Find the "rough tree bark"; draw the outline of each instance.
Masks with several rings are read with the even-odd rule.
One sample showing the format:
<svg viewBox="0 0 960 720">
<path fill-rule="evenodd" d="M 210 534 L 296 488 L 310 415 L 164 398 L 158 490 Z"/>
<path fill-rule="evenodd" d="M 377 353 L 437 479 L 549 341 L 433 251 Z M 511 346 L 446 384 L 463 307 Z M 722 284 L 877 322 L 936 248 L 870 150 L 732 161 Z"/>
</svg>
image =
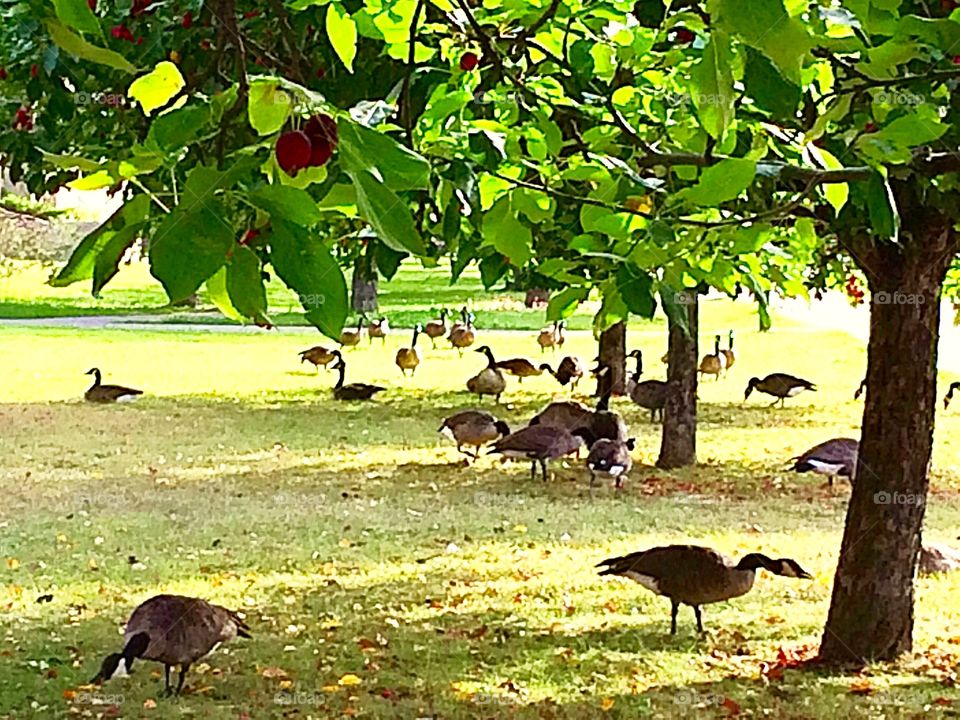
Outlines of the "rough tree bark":
<svg viewBox="0 0 960 720">
<path fill-rule="evenodd" d="M 599 344 L 599 357 L 601 365 L 609 367 L 611 371 L 597 381 L 597 397 L 601 397 L 612 386 L 612 395 L 616 396 L 625 394 L 626 365 L 626 322 L 619 322 L 601 333 Z"/>
<path fill-rule="evenodd" d="M 364 255 L 357 259 L 352 276 L 351 287 L 351 306 L 354 312 L 361 314 L 375 312 L 378 308 L 378 282 L 376 270 L 371 260 Z"/>
<path fill-rule="evenodd" d="M 687 303 L 680 307 L 687 312 L 688 336 L 680 325 L 670 320 L 669 328 L 667 381 L 671 390 L 664 409 L 661 445 L 657 466 L 664 469 L 673 469 L 696 464 L 696 435 L 697 415 L 696 410 L 698 347 L 698 294 L 693 290 L 680 295 Z"/>
<path fill-rule="evenodd" d="M 871 315 L 866 394 L 858 467 L 848 510 L 829 614 L 821 644 L 820 659 L 840 663 L 892 659 L 912 648 L 914 581 L 926 501 L 936 399 L 936 369 L 940 295 L 945 274 L 954 253 L 955 236 L 948 218 L 922 207 L 912 207 L 897 198 L 904 224 L 903 245 L 872 243 L 868 238 L 848 238 L 847 245 L 870 281 Z"/>
</svg>

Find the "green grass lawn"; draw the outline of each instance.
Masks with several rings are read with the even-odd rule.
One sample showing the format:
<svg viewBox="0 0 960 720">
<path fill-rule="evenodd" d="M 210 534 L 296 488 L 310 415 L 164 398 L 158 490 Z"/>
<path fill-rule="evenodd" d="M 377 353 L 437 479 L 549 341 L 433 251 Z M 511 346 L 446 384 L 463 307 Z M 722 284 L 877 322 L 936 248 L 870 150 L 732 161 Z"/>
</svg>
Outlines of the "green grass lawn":
<svg viewBox="0 0 960 720">
<path fill-rule="evenodd" d="M 89 283 L 78 283 L 66 288 L 54 288 L 46 285 L 51 270 L 36 264 L 20 263 L 14 272 L 0 278 L 0 318 L 43 318 L 72 316 L 142 314 L 158 315 L 162 321 L 173 323 L 235 324 L 215 310 L 202 289 L 199 295 L 201 304 L 196 311 L 167 307 L 168 300 L 160 284 L 150 275 L 146 264 L 140 263 L 122 267 L 121 271 L 96 300 L 90 294 Z M 477 268 L 468 269 L 456 285 L 451 285 L 449 267 L 425 269 L 413 261 L 404 264 L 393 279 L 380 285 L 380 312 L 388 317 L 394 327 L 409 327 L 435 318 L 441 306 L 456 311 L 467 304 L 476 315 L 478 328 L 537 330 L 546 323 L 544 309 L 529 309 L 524 306 L 524 292 L 488 292 L 483 289 Z M 307 325 L 295 294 L 288 290 L 277 278 L 267 284 L 271 320 L 280 326 Z M 570 329 L 589 329 L 600 303 L 587 303 L 569 322 Z"/>
<path fill-rule="evenodd" d="M 313 338 L 279 332 L 252 335 L 0 328 L 0 609 L 0 717 L 251 718 L 445 718 L 730 717 L 956 717 L 960 699 L 953 685 L 960 652 L 960 577 L 923 578 L 917 584 L 915 652 L 897 663 L 872 666 L 861 675 L 768 670 L 780 653 L 808 655 L 817 643 L 826 617 L 848 490 L 827 491 L 819 478 L 785 473 L 787 459 L 828 436 L 856 434 L 862 406 L 851 397 L 864 371 L 864 349 L 847 336 L 777 319 L 773 332 L 760 335 L 748 306 L 708 301 L 703 308 L 704 341 L 731 325 L 739 330 L 739 359 L 727 378 L 700 386 L 699 468 L 671 474 L 654 469 L 660 430 L 626 400 L 614 401 L 637 437 L 636 468 L 621 493 L 604 486 L 590 495 L 581 463 L 556 464 L 552 482 L 529 481 L 527 467 L 484 458 L 468 468 L 436 430 L 446 413 L 475 405 L 462 384 L 484 364 L 480 354 L 428 349 L 416 378 L 403 380 L 392 359 L 407 333 L 347 352 L 349 380 L 385 383 L 389 390 L 371 404 L 336 404 L 330 397 L 334 376 L 299 364 L 297 355 Z M 136 604 L 161 591 L 194 594 L 245 611 L 255 638 L 230 644 L 192 671 L 182 699 L 162 698 L 161 667 L 138 663 L 133 676 L 95 689 L 84 687 L 105 654 L 121 648 L 121 625 Z M 812 582 L 761 575 L 752 594 L 703 609 L 707 635 L 697 637 L 690 608 L 681 609 L 679 634 L 669 637 L 669 603 L 630 582 L 598 577 L 593 566 L 607 556 L 672 542 L 702 542 L 735 556 L 752 551 L 795 558 L 816 577 Z M 960 412 L 940 412 L 925 540 L 950 542 L 960 528 Z M 774 410 L 755 397 L 742 404 L 747 378 L 773 371 L 796 372 L 821 388 Z M 558 391 L 552 378 L 533 378 L 519 386 L 512 379 L 499 412 L 512 425 L 520 424 Z M 92 364 L 104 369 L 106 381 L 141 387 L 148 394 L 133 406 L 94 407 L 80 401 Z M 629 343 L 645 350 L 650 377 L 662 377 L 663 326 L 635 324 Z M 480 332 L 499 356 L 540 355 L 532 333 Z M 567 347 L 586 359 L 596 354 L 588 333 L 572 333 Z"/>
</svg>

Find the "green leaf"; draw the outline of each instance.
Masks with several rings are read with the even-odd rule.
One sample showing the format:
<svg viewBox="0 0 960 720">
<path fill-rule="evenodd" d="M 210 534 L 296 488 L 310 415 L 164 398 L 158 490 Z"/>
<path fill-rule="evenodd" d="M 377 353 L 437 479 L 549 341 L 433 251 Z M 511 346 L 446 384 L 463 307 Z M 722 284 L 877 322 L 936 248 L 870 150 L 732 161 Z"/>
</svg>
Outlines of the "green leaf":
<svg viewBox="0 0 960 720">
<path fill-rule="evenodd" d="M 45 151 L 40 148 L 36 148 L 40 151 L 44 161 L 59 168 L 71 170 L 78 169 L 87 172 L 95 172 L 101 168 L 101 162 L 73 156 L 51 153 Z"/>
<path fill-rule="evenodd" d="M 172 303 L 183 300 L 191 295 L 226 263 L 228 253 L 234 242 L 234 230 L 225 220 L 230 216 L 227 210 L 217 199 L 209 198 L 183 211 L 184 204 L 166 216 L 150 240 L 149 253 L 151 274 L 160 281 Z"/>
<path fill-rule="evenodd" d="M 149 116 L 152 111 L 165 105 L 185 87 L 185 82 L 178 68 L 173 62 L 163 61 L 156 65 L 153 71 L 133 81 L 128 90 L 128 96 L 137 101 L 140 105 L 145 115 Z"/>
<path fill-rule="evenodd" d="M 396 251 L 422 255 L 425 251 L 424 243 L 414 225 L 412 216 L 406 203 L 381 182 L 366 171 L 348 172 L 356 188 L 358 210 L 361 217 L 368 222 L 380 240 Z"/>
<path fill-rule="evenodd" d="M 92 278 L 95 274 L 99 256 L 112 241 L 118 236 L 135 239 L 142 228 L 149 212 L 149 200 L 146 195 L 140 194 L 130 199 L 105 222 L 86 236 L 74 250 L 66 265 L 48 283 L 54 287 L 64 287 L 76 282 Z M 98 274 L 98 281 L 94 285 L 94 294 L 98 293 L 109 278 L 102 279 L 108 274 L 106 268 L 107 259 Z"/>
<path fill-rule="evenodd" d="M 101 27 L 97 18 L 90 8 L 86 0 L 54 0 L 54 5 L 57 16 L 64 24 L 78 31 L 97 35 L 101 34 Z"/>
<path fill-rule="evenodd" d="M 498 252 L 485 257 L 480 261 L 479 266 L 481 281 L 485 289 L 489 290 L 505 273 L 510 265 L 506 257 Z"/>
<path fill-rule="evenodd" d="M 547 308 L 546 314 L 548 322 L 559 321 L 572 316 L 582 302 L 588 298 L 590 290 L 588 287 L 569 287 L 561 291 L 552 295 Z"/>
<path fill-rule="evenodd" d="M 392 279 L 398 270 L 403 259 L 409 256 L 405 253 L 400 253 L 393 250 L 381 242 L 377 242 L 374 249 L 375 265 L 379 273 L 387 280 Z"/>
<path fill-rule="evenodd" d="M 257 320 L 264 319 L 267 307 L 267 301 L 263 283 L 261 263 L 259 257 L 247 247 L 236 246 L 226 268 L 226 288 L 232 306 L 244 316 Z"/>
<path fill-rule="evenodd" d="M 287 92 L 279 88 L 279 81 L 274 78 L 259 78 L 250 83 L 248 99 L 248 116 L 251 127 L 260 135 L 270 135 L 281 129 L 287 121 L 292 108 L 292 98 Z"/>
<path fill-rule="evenodd" d="M 846 183 L 833 183 L 823 186 L 822 190 L 826 199 L 834 208 L 838 215 L 847 202 L 849 197 L 849 185 Z M 812 145 L 808 147 L 812 155 L 819 158 L 825 168 L 832 170 L 843 168 L 842 164 L 837 158 L 827 151 Z"/>
<path fill-rule="evenodd" d="M 339 3 L 333 3 L 329 6 L 326 16 L 326 29 L 328 37 L 333 48 L 349 72 L 353 73 L 353 63 L 357 50 L 357 27 L 355 22 Z"/>
<path fill-rule="evenodd" d="M 241 321 L 245 318 L 233 305 L 230 299 L 227 289 L 227 269 L 225 265 L 205 282 L 205 288 L 209 299 L 225 317 L 237 321 Z"/>
<path fill-rule="evenodd" d="M 617 284 L 620 295 L 630 312 L 646 319 L 652 319 L 656 310 L 657 303 L 653 293 L 653 278 L 629 263 L 623 263 L 617 273 Z"/>
<path fill-rule="evenodd" d="M 118 272 L 120 262 L 127 250 L 137 241 L 144 226 L 143 224 L 126 226 L 112 237 L 100 251 L 95 260 L 92 285 L 92 293 L 94 297 L 99 297 L 101 291 L 106 285 Z"/>
<path fill-rule="evenodd" d="M 699 180 L 695 185 L 682 191 L 677 194 L 696 205 L 713 207 L 734 199 L 742 193 L 754 180 L 756 173 L 756 163 L 752 160 L 733 158 L 722 161 L 703 170 Z"/>
<path fill-rule="evenodd" d="M 313 198 L 304 190 L 278 185 L 264 185 L 248 193 L 248 198 L 253 204 L 270 213 L 271 218 L 280 218 L 301 226 L 309 227 L 319 222 L 323 217 Z"/>
<path fill-rule="evenodd" d="M 664 0 L 637 0 L 634 6 L 633 13 L 641 26 L 649 28 L 659 28 L 665 18 L 666 10 Z"/>
<path fill-rule="evenodd" d="M 325 246 L 310 232 L 281 220 L 273 223 L 270 241 L 270 261 L 275 271 L 285 284 L 296 292 L 310 322 L 331 339 L 338 338 L 346 320 L 348 310 L 347 287 L 341 268 Z"/>
<path fill-rule="evenodd" d="M 736 34 L 742 41 L 767 55 L 780 70 L 784 77 L 796 84 L 800 84 L 800 71 L 804 57 L 814 43 L 803 23 L 789 14 L 782 0 L 712 0 L 709 5 L 713 28 L 720 26 Z"/>
<path fill-rule="evenodd" d="M 888 182 L 878 173 L 873 173 L 867 184 L 867 203 L 871 225 L 874 234 L 885 239 L 897 240 L 899 229 L 899 215 L 897 210 L 894 196 Z"/>
<path fill-rule="evenodd" d="M 78 58 L 117 69 L 129 73 L 135 73 L 138 69 L 128 61 L 120 54 L 108 49 L 93 45 L 82 38 L 56 20 L 47 19 L 45 23 L 52 39 L 62 50 Z"/>
<path fill-rule="evenodd" d="M 688 306 L 697 301 L 696 291 L 687 289 L 680 291 L 666 284 L 660 284 L 659 293 L 664 311 L 670 321 L 689 337 L 690 333 L 688 318 Z"/>
<path fill-rule="evenodd" d="M 431 169 L 427 160 L 387 135 L 370 129 L 341 117 L 338 121 L 340 142 L 339 149 L 341 162 L 348 172 L 365 171 L 378 173 L 389 188 L 396 191 L 419 189 L 428 189 Z"/>
<path fill-rule="evenodd" d="M 767 112 L 775 119 L 794 120 L 802 92 L 800 87 L 786 79 L 767 57 L 755 49 L 747 47 L 744 81 L 747 93 L 757 107 Z"/>
<path fill-rule="evenodd" d="M 499 252 L 506 256 L 515 267 L 523 267 L 533 258 L 532 245 L 532 236 L 529 228 L 518 220 L 514 213 L 511 202 L 509 197 L 505 196 L 499 199 L 483 218 L 482 234 L 486 242 L 491 245 Z"/>
<path fill-rule="evenodd" d="M 722 141 L 735 118 L 734 104 L 735 98 L 733 70 L 732 71 L 733 57 L 730 38 L 725 33 L 717 31 L 712 34 L 709 44 L 704 50 L 701 62 L 692 69 L 691 77 L 695 91 L 692 98 L 702 126 L 710 136 Z"/>
<path fill-rule="evenodd" d="M 147 138 L 146 144 L 154 146 L 162 152 L 171 152 L 179 149 L 193 142 L 205 128 L 210 119 L 210 109 L 206 106 L 198 106 L 194 105 L 180 108 L 160 115 L 152 123 Z"/>
<path fill-rule="evenodd" d="M 116 180 L 108 170 L 99 170 L 97 171 L 66 183 L 66 186 L 74 190 L 85 191 L 100 189 L 115 184 Z"/>
</svg>

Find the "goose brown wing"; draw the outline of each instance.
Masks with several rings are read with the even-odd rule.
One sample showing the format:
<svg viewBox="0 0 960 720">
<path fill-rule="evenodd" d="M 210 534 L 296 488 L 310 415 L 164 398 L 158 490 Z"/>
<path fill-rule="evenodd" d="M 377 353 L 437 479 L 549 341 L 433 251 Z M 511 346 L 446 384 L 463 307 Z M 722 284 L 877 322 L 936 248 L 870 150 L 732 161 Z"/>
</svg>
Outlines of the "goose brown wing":
<svg viewBox="0 0 960 720">
<path fill-rule="evenodd" d="M 689 545 L 673 545 L 654 548 L 620 557 L 610 558 L 597 565 L 606 567 L 599 574 L 604 575 L 614 574 L 630 578 L 663 595 L 685 603 L 696 604 L 711 602 L 721 599 L 730 583 L 731 560 L 711 548 Z"/>
</svg>

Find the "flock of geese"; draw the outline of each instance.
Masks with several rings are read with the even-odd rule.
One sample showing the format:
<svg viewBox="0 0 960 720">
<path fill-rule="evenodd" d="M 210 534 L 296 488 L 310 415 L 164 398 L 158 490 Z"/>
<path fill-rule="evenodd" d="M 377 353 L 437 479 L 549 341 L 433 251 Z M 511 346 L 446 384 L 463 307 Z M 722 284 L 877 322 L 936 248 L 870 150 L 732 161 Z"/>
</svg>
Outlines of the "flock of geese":
<svg viewBox="0 0 960 720">
<path fill-rule="evenodd" d="M 480 409 L 463 410 L 444 419 L 439 429 L 469 460 L 478 460 L 482 451 L 531 464 L 531 479 L 548 479 L 548 462 L 588 449 L 585 464 L 593 487 L 598 477 L 612 481 L 618 490 L 631 470 L 634 442 L 622 417 L 609 409 L 610 393 L 602 394 L 594 408 L 572 400 L 553 401 L 516 431 L 490 412 Z M 180 694 L 189 667 L 235 637 L 251 638 L 250 629 L 241 614 L 198 598 L 164 594 L 149 598 L 135 609 L 126 624 L 123 650 L 107 655 L 92 682 L 98 684 L 130 672 L 136 660 L 152 660 L 165 666 L 165 692 Z M 775 559 L 755 552 L 735 561 L 706 546 L 669 545 L 606 559 L 597 565 L 600 575 L 617 575 L 634 581 L 671 602 L 671 634 L 676 634 L 679 606 L 692 607 L 698 631 L 703 632 L 701 606 L 736 598 L 750 591 L 759 568 L 787 578 L 810 579 L 811 575 L 791 558 Z M 587 372 L 579 358 L 565 355 L 556 368 L 524 358 L 497 360 L 488 344 L 474 349 L 486 357 L 486 367 L 466 381 L 467 390 L 481 398 L 492 395 L 498 402 L 506 387 L 506 374 L 522 379 L 549 373 L 563 386 L 574 388 Z M 369 341 L 384 340 L 390 330 L 386 317 L 369 322 L 362 317 L 355 328 L 343 331 L 339 350 L 316 346 L 299 353 L 301 361 L 339 372 L 332 396 L 339 401 L 367 401 L 386 388 L 364 383 L 345 383 L 346 365 L 343 350 L 360 344 L 365 322 Z M 477 342 L 475 317 L 464 308 L 457 323 L 449 324 L 446 309 L 437 318 L 414 328 L 410 345 L 397 351 L 395 363 L 404 375 L 413 375 L 422 361 L 416 345 L 423 334 L 435 342 L 443 337 L 461 354 Z M 824 474 L 832 487 L 835 476 L 854 481 L 859 443 L 852 438 L 833 438 L 792 459 L 792 471 Z M 643 380 L 643 355 L 638 348 L 627 354 L 636 363 L 625 388 L 630 400 L 651 413 L 651 422 L 661 419 L 671 388 L 664 380 Z M 817 386 L 805 379 L 775 372 L 763 378 L 750 378 L 744 396 L 745 402 L 755 390 L 773 397 L 774 405 Z M 728 332 L 726 349 L 720 349 L 720 336 L 716 335 L 713 352 L 703 357 L 698 368 L 700 376 L 713 375 L 717 380 L 737 362 L 732 331 Z M 86 401 L 98 403 L 127 402 L 143 394 L 140 390 L 102 383 L 101 370 L 93 368 L 94 383 L 85 394 Z M 539 332 L 536 339 L 541 351 L 561 349 L 565 341 L 563 323 L 555 323 Z M 611 370 L 601 363 L 591 371 L 598 379 Z M 943 403 L 946 408 L 960 384 L 953 382 Z M 171 668 L 180 668 L 176 689 L 171 684 Z M 932 551 L 925 548 L 920 562 L 930 564 Z"/>
</svg>

